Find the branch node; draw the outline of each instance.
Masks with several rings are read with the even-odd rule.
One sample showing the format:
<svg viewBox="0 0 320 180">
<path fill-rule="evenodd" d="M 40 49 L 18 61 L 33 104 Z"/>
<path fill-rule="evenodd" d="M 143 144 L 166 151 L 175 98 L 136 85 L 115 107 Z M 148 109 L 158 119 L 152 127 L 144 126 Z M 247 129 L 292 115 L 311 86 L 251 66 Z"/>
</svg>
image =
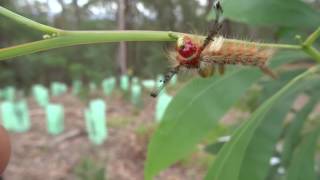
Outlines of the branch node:
<svg viewBox="0 0 320 180">
<path fill-rule="evenodd" d="M 304 45 L 309 46 L 311 47 L 320 36 L 320 27 L 311 34 L 307 37 L 307 38 L 303 43 Z"/>
<path fill-rule="evenodd" d="M 168 31 L 168 36 L 172 39 L 176 40 L 174 41 L 178 40 L 179 37 L 180 36 L 175 33 L 171 31 L 169 33 Z"/>
</svg>

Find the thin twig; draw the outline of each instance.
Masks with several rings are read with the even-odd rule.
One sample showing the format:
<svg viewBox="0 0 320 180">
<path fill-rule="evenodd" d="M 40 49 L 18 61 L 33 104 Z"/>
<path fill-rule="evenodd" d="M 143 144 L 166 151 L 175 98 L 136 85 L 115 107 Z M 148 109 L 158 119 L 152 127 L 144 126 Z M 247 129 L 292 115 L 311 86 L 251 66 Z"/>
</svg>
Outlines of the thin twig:
<svg viewBox="0 0 320 180">
<path fill-rule="evenodd" d="M 1 6 L 0 7 L 0 15 L 2 15 L 10 19 L 19 23 L 27 26 L 33 29 L 35 29 L 41 31 L 45 33 L 52 34 L 60 34 L 58 33 L 62 30 L 55 28 L 54 28 L 50 26 L 44 25 L 17 14 Z"/>
<path fill-rule="evenodd" d="M 64 47 L 85 44 L 104 43 L 109 42 L 132 41 L 176 41 L 177 37 L 184 35 L 184 33 L 165 31 L 70 31 L 59 29 L 39 23 L 24 17 L 4 8 L 0 6 L 0 14 L 10 19 L 34 29 L 44 32 L 44 34 L 46 39 L 41 40 L 10 47 L 6 48 L 0 49 L 0 60 L 2 60 L 47 50 Z M 225 39 L 226 42 L 230 42 L 242 44 L 252 44 L 259 47 L 266 47 L 280 49 L 302 50 L 320 62 L 320 53 L 312 45 L 320 35 L 320 27 L 313 33 L 312 33 L 302 45 L 280 44 L 274 44 L 250 42 L 232 39 Z M 201 36 L 199 37 L 203 38 L 205 37 Z M 192 36 L 196 35 L 189 35 Z"/>
<path fill-rule="evenodd" d="M 320 36 L 320 26 L 318 29 L 311 34 L 310 35 L 305 41 L 303 44 L 305 46 L 312 46 L 315 42 Z"/>
</svg>

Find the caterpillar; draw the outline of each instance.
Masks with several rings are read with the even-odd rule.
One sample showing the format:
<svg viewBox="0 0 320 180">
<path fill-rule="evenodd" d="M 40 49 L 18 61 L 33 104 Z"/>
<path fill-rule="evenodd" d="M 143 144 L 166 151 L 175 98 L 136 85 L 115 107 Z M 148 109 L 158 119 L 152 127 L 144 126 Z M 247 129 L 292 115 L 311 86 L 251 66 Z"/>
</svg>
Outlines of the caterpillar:
<svg viewBox="0 0 320 180">
<path fill-rule="evenodd" d="M 233 65 L 238 64 L 248 66 L 254 66 L 258 67 L 266 74 L 276 79 L 276 75 L 267 67 L 267 62 L 274 53 L 276 51 L 271 48 L 264 48 L 256 46 L 254 43 L 247 43 L 232 41 L 227 41 L 221 36 L 217 35 L 222 26 L 220 22 L 220 15 L 223 11 L 221 6 L 219 0 L 215 0 L 214 7 L 216 10 L 216 18 L 210 29 L 209 33 L 205 39 L 189 35 L 184 35 L 177 37 L 175 49 L 169 53 L 169 58 L 173 67 L 165 76 L 162 82 L 162 86 L 151 93 L 151 97 L 156 97 L 174 75 L 178 73 L 183 68 L 196 70 L 201 77 L 206 78 L 213 76 L 217 67 L 220 74 L 224 74 L 226 65 Z"/>
<path fill-rule="evenodd" d="M 218 68 L 220 74 L 224 74 L 225 70 L 225 65 L 234 65 L 238 64 L 246 66 L 255 66 L 260 68 L 263 72 L 274 78 L 277 76 L 267 67 L 267 62 L 270 58 L 274 54 L 275 50 L 271 48 L 264 48 L 256 46 L 254 43 L 247 43 L 231 41 L 227 41 L 221 36 L 216 37 L 203 49 L 200 48 L 204 41 L 199 38 L 185 35 L 178 39 L 175 51 L 170 52 L 169 56 L 173 66 L 180 66 L 180 68 L 184 67 L 190 69 L 196 69 L 201 77 L 211 77 L 215 73 L 215 69 Z"/>
</svg>

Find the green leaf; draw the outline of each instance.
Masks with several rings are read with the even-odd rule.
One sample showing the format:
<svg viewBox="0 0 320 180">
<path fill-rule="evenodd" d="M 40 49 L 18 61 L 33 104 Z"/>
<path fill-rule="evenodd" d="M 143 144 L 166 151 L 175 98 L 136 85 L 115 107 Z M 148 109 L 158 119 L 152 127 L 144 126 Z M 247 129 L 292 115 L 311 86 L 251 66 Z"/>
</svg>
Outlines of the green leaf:
<svg viewBox="0 0 320 180">
<path fill-rule="evenodd" d="M 234 133 L 231 140 L 223 147 L 213 165 L 210 169 L 206 177 L 207 180 L 219 180 L 223 179 L 230 180 L 237 180 L 244 175 L 241 172 L 244 160 L 248 159 L 246 152 L 252 148 L 248 148 L 251 142 L 255 142 L 255 138 L 257 130 L 263 125 L 266 118 L 267 113 L 272 109 L 275 104 L 281 100 L 283 96 L 296 92 L 296 90 L 305 87 L 307 81 L 302 81 L 306 78 L 319 70 L 320 66 L 319 67 L 313 68 L 300 75 L 294 79 L 279 91 L 255 111 L 249 121 L 245 123 L 238 129 Z"/>
<path fill-rule="evenodd" d="M 256 70 L 241 69 L 230 73 L 222 77 L 216 77 L 209 79 L 198 79 L 192 82 L 177 95 L 169 106 L 160 126 L 153 136 L 149 145 L 145 170 L 145 178 L 150 179 L 162 170 L 171 165 L 178 160 L 184 157 L 194 150 L 196 144 L 207 135 L 210 130 L 215 126 L 217 122 L 244 93 L 248 87 L 260 78 L 262 74 Z"/>
<path fill-rule="evenodd" d="M 246 151 L 244 159 L 241 166 L 239 179 L 244 180 L 250 179 L 259 180 L 264 180 L 267 175 L 268 171 L 270 167 L 270 160 L 273 155 L 275 146 L 278 141 L 280 135 L 283 130 L 283 121 L 291 108 L 296 96 L 301 92 L 301 90 L 310 92 L 311 90 L 319 90 L 318 79 L 311 81 L 307 81 L 298 85 L 297 89 L 291 89 L 274 104 L 268 112 L 261 122 L 262 122 L 256 130 L 254 135 L 251 140 Z M 275 90 L 273 94 L 277 92 Z M 316 99 L 313 101 L 317 101 Z M 315 105 L 316 103 L 312 104 Z"/>
<path fill-rule="evenodd" d="M 279 90 L 291 80 L 298 75 L 305 71 L 305 69 L 298 69 L 300 70 L 289 71 L 279 74 L 279 77 L 276 81 L 272 80 L 266 82 L 262 82 L 261 84 L 263 87 L 262 91 L 260 95 L 259 102 L 263 102 L 265 101 Z"/>
<path fill-rule="evenodd" d="M 145 175 L 146 179 L 150 179 L 161 171 L 187 155 L 194 150 L 196 144 L 200 142 L 207 134 L 211 130 L 215 127 L 216 123 L 244 93 L 249 87 L 253 83 L 258 80 L 261 76 L 258 72 L 251 68 L 247 68 L 242 70 L 234 72 L 228 72 L 228 74 L 222 77 L 216 77 L 209 79 L 197 79 L 186 86 L 182 91 L 178 93 L 169 106 L 161 123 L 159 128 L 156 131 L 149 144 L 146 164 L 145 169 Z M 271 67 L 275 67 L 287 62 L 295 60 L 305 56 L 292 51 L 284 51 L 276 54 L 271 60 Z"/>
<path fill-rule="evenodd" d="M 287 167 L 289 163 L 289 162 L 292 158 L 292 155 L 294 147 L 299 143 L 300 137 L 300 133 L 306 120 L 308 116 L 312 111 L 317 103 L 318 103 L 319 97 L 315 96 L 314 96 L 312 97 L 311 97 L 309 102 L 298 112 L 290 125 L 285 135 L 283 151 L 282 156 L 282 164 Z"/>
<path fill-rule="evenodd" d="M 302 142 L 297 148 L 294 153 L 294 156 L 287 173 L 288 173 L 287 179 L 290 180 L 316 180 L 316 175 L 314 167 L 315 167 L 315 161 L 314 163 L 316 149 L 317 141 L 317 140 L 319 136 L 319 129 L 317 129 L 309 133 L 304 137 Z"/>
<path fill-rule="evenodd" d="M 245 151 L 242 163 L 239 170 L 240 174 L 238 179 L 245 180 L 250 179 L 259 180 L 263 180 L 267 176 L 268 170 L 270 166 L 270 160 L 273 154 L 275 146 L 283 128 L 282 124 L 284 119 L 291 107 L 295 98 L 297 93 L 288 93 L 288 94 L 280 98 L 273 105 L 267 112 L 263 118 L 262 116 L 261 122 L 255 130 L 253 135 L 250 140 Z"/>
<path fill-rule="evenodd" d="M 204 150 L 209 153 L 214 155 L 218 153 L 225 143 L 226 142 L 216 142 L 216 143 L 208 145 L 209 146 L 206 146 Z"/>
<path fill-rule="evenodd" d="M 314 9 L 310 6 L 300 0 L 223 0 L 222 5 L 224 9 L 224 16 L 232 20 L 249 24 L 254 25 L 273 25 L 290 27 L 301 28 L 301 27 L 316 28 L 320 23 L 320 13 Z"/>
<path fill-rule="evenodd" d="M 280 89 L 291 80 L 299 74 L 306 70 L 304 69 L 300 69 L 298 70 L 293 70 L 285 72 L 278 74 L 279 77 L 275 80 L 274 79 L 270 79 L 267 81 L 260 82 L 260 83 L 263 87 L 262 93 L 259 100 L 260 102 L 262 101 L 263 102 L 277 91 Z M 273 68 L 281 65 L 285 63 L 291 63 L 295 61 L 307 58 L 309 56 L 302 52 L 298 51 L 281 51 L 275 55 L 270 61 L 270 67 Z"/>
<path fill-rule="evenodd" d="M 285 63 L 291 63 L 298 60 L 305 59 L 309 58 L 310 56 L 303 52 L 301 51 L 284 50 L 277 52 L 274 57 L 273 57 L 269 60 L 270 62 L 270 67 L 275 68 L 273 67 L 277 67 Z"/>
</svg>

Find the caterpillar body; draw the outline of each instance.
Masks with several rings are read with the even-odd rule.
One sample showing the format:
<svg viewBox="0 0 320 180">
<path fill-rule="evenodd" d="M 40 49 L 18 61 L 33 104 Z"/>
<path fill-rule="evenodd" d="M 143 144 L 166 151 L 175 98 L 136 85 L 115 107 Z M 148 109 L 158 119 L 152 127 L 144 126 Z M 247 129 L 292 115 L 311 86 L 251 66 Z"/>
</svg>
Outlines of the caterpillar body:
<svg viewBox="0 0 320 180">
<path fill-rule="evenodd" d="M 204 48 L 202 49 L 203 40 L 199 38 L 185 35 L 178 39 L 176 47 L 174 51 L 170 52 L 170 59 L 174 67 L 184 67 L 190 69 L 196 69 L 201 77 L 211 77 L 215 72 L 216 68 L 218 68 L 220 74 L 224 74 L 226 64 L 227 65 L 235 65 L 237 64 L 247 66 L 254 66 L 258 67 L 265 73 L 274 78 L 277 76 L 266 66 L 268 61 L 275 51 L 270 48 L 264 48 L 258 47 L 252 43 L 243 43 L 230 41 L 226 41 L 222 36 L 216 37 Z"/>
<path fill-rule="evenodd" d="M 242 42 L 238 41 L 227 41 L 221 36 L 217 36 L 222 26 L 221 21 L 221 15 L 223 11 L 219 0 L 215 0 L 213 4 L 216 14 L 216 18 L 209 28 L 210 30 L 206 38 L 204 39 L 194 36 L 186 35 L 182 35 L 176 38 L 177 42 L 174 50 L 169 53 L 169 59 L 171 60 L 172 68 L 165 76 L 160 87 L 151 92 L 151 97 L 156 97 L 174 75 L 178 73 L 183 68 L 196 70 L 200 76 L 205 78 L 213 76 L 217 67 L 220 74 L 224 74 L 226 65 L 237 64 L 248 66 L 255 66 L 260 68 L 265 73 L 274 78 L 277 76 L 267 67 L 267 62 L 273 54 L 274 50 L 270 48 L 260 47 L 253 43 Z"/>
</svg>

